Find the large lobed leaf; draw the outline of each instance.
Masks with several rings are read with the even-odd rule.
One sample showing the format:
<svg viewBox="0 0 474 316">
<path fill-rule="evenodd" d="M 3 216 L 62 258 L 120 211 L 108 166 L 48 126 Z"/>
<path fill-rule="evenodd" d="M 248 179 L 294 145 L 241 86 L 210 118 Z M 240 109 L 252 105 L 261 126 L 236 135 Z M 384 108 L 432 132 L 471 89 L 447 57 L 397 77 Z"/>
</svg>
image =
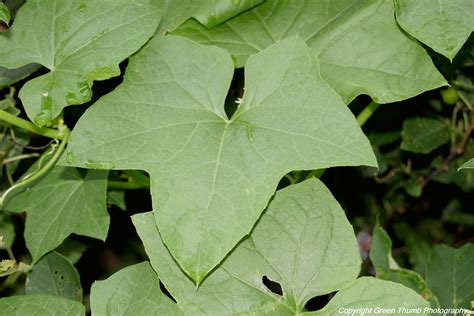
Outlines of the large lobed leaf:
<svg viewBox="0 0 474 316">
<path fill-rule="evenodd" d="M 152 264 L 166 287 L 178 303 L 173 307 L 187 315 L 235 315 L 240 314 L 263 315 L 296 315 L 303 312 L 305 304 L 310 298 L 340 290 L 328 306 L 318 313 L 322 315 L 335 314 L 340 307 L 348 308 L 353 306 L 391 308 L 427 307 L 426 302 L 414 292 L 400 285 L 371 278 L 356 279 L 360 268 L 360 258 L 353 230 L 340 206 L 325 186 L 318 179 L 312 179 L 279 191 L 249 237 L 240 244 L 204 281 L 199 288 L 182 272 L 163 244 L 151 213 L 138 214 L 132 218 Z M 129 293 L 143 283 L 145 288 L 158 283 L 158 277 L 149 271 L 149 266 L 144 263 L 123 270 L 98 286 L 93 287 L 91 295 L 93 314 L 104 309 L 111 296 L 118 305 L 117 309 L 133 311 L 129 300 L 119 300 L 123 293 Z M 154 302 L 143 302 L 142 310 L 154 310 L 158 315 L 170 310 L 170 302 L 162 297 L 165 302 L 161 308 Z M 270 291 L 263 282 L 264 275 L 282 286 L 282 296 Z M 154 290 L 155 301 L 159 300 L 158 295 L 164 295 Z M 140 276 L 147 275 L 148 280 Z"/>
<path fill-rule="evenodd" d="M 105 240 L 110 220 L 106 208 L 106 198 L 107 172 L 91 170 L 83 177 L 77 169 L 57 166 L 42 180 L 26 191 L 15 196 L 7 202 L 5 209 L 15 212 L 27 212 L 27 216 L 24 235 L 27 247 L 31 254 L 33 261 L 37 261 L 45 254 L 58 246 L 72 233 L 83 235 Z"/>
<path fill-rule="evenodd" d="M 434 50 L 452 60 L 474 30 L 474 1 L 468 0 L 395 0 L 397 21 L 404 30 Z"/>
<path fill-rule="evenodd" d="M 90 168 L 141 169 L 149 172 L 156 221 L 166 244 L 181 267 L 198 283 L 216 266 L 244 235 L 248 234 L 273 194 L 281 177 L 293 170 L 326 168 L 331 166 L 376 165 L 376 161 L 369 144 L 352 115 L 335 92 L 319 76 L 319 62 L 301 39 L 293 38 L 278 43 L 249 59 L 246 69 L 246 90 L 240 107 L 230 119 L 226 116 L 223 104 L 232 76 L 233 69 L 230 57 L 223 49 L 202 46 L 182 38 L 168 36 L 155 38 L 131 60 L 123 84 L 94 105 L 82 116 L 71 135 L 66 164 Z"/>
<path fill-rule="evenodd" d="M 173 33 L 209 45 L 217 45 L 226 49 L 233 55 L 237 67 L 242 67 L 249 56 L 284 38 L 298 36 L 306 41 L 320 61 L 322 77 L 339 93 L 347 104 L 359 94 L 369 94 L 378 104 L 399 101 L 447 84 L 444 79 L 434 66 L 430 58 L 420 45 L 404 34 L 400 29 L 395 19 L 393 2 L 385 0 L 369 0 L 365 1 L 353 0 L 326 1 L 320 0 L 267 0 L 265 3 L 210 30 L 206 29 L 196 21 L 190 20 Z"/>
<path fill-rule="evenodd" d="M 81 104 L 91 99 L 93 81 L 107 79 L 120 74 L 118 64 L 140 48 L 153 34 L 159 23 L 158 8 L 147 1 L 133 0 L 98 0 L 94 1 L 76 0 L 29 0 L 18 12 L 13 26 L 0 36 L 0 66 L 12 69 L 32 63 L 38 63 L 48 68 L 50 72 L 26 83 L 20 92 L 20 96 L 29 118 L 39 125 L 45 125 L 60 114 L 64 107 L 74 104 Z"/>
</svg>

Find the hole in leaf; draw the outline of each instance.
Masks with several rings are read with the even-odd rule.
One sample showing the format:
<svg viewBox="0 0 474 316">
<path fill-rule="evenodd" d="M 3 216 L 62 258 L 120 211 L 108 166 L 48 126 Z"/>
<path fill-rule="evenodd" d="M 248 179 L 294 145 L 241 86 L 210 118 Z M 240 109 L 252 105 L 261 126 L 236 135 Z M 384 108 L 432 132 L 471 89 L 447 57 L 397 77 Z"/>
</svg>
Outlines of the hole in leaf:
<svg viewBox="0 0 474 316">
<path fill-rule="evenodd" d="M 171 294 L 166 288 L 164 284 L 160 281 L 160 288 L 163 293 L 164 294 L 168 297 L 173 301 L 176 303 L 177 303 L 177 302 Z"/>
<path fill-rule="evenodd" d="M 305 308 L 306 311 L 316 311 L 321 309 L 325 307 L 334 296 L 337 292 L 333 292 L 325 295 L 317 296 L 312 298 L 306 303 Z"/>
<path fill-rule="evenodd" d="M 272 292 L 278 295 L 282 296 L 283 294 L 282 288 L 280 284 L 274 281 L 270 280 L 267 276 L 263 276 L 262 279 L 263 284 Z"/>
<path fill-rule="evenodd" d="M 235 70 L 228 93 L 226 97 L 224 109 L 227 116 L 230 119 L 237 109 L 239 105 L 240 99 L 242 98 L 244 91 L 244 73 L 243 68 Z"/>
<path fill-rule="evenodd" d="M 55 270 L 54 273 L 54 275 L 58 275 L 59 273 L 59 271 Z"/>
<path fill-rule="evenodd" d="M 62 274 L 60 277 L 61 280 L 64 280 L 65 278 Z"/>
</svg>

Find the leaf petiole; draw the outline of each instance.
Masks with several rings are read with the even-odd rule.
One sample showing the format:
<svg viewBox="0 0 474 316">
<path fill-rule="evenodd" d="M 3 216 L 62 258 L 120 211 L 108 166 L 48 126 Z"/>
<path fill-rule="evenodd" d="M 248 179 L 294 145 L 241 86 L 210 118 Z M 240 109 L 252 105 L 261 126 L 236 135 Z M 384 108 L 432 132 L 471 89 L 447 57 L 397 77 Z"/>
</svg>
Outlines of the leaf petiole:
<svg viewBox="0 0 474 316">
<path fill-rule="evenodd" d="M 43 127 L 38 127 L 31 122 L 27 120 L 17 117 L 3 110 L 0 110 L 0 119 L 12 125 L 14 125 L 30 132 L 43 136 L 54 139 L 63 140 L 65 135 L 59 130 Z"/>
<path fill-rule="evenodd" d="M 380 104 L 373 101 L 372 101 L 357 115 L 356 119 L 359 125 L 362 126 L 363 126 L 366 122 L 373 114 L 380 105 Z"/>
</svg>

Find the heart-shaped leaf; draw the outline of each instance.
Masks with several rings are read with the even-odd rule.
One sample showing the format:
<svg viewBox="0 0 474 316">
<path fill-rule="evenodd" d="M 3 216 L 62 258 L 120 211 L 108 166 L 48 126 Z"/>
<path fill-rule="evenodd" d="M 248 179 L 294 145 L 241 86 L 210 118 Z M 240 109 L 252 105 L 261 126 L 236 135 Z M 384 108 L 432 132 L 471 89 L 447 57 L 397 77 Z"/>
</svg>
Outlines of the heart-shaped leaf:
<svg viewBox="0 0 474 316">
<path fill-rule="evenodd" d="M 334 304 L 347 307 L 364 304 L 368 307 L 424 307 L 428 304 L 416 293 L 400 285 L 368 278 L 356 279 L 360 269 L 360 258 L 353 230 L 340 206 L 325 186 L 318 179 L 312 179 L 278 191 L 252 232 L 204 281 L 198 289 L 178 267 L 162 242 L 151 213 L 138 214 L 131 217 L 153 266 L 166 288 L 176 300 L 180 309 L 187 315 L 233 315 L 238 314 L 271 315 L 297 315 L 303 311 L 306 303 L 312 297 L 338 291 Z M 264 279 L 276 282 L 280 285 L 279 294 L 273 293 L 265 283 Z M 322 311 L 333 310 L 331 305 Z M 273 284 L 273 292 L 279 287 Z M 331 314 L 322 312 L 322 316 Z M 110 285 L 109 291 L 115 289 Z"/>
<path fill-rule="evenodd" d="M 12 69 L 32 63 L 38 63 L 48 68 L 50 72 L 26 83 L 20 92 L 20 97 L 30 119 L 40 126 L 46 124 L 59 115 L 64 107 L 75 104 L 81 104 L 90 100 L 92 95 L 91 88 L 94 80 L 104 80 L 121 74 L 118 64 L 141 47 L 153 34 L 159 23 L 158 8 L 147 1 L 133 0 L 97 0 L 93 1 L 79 0 L 29 0 L 18 12 L 13 26 L 0 36 L 0 66 Z"/>
<path fill-rule="evenodd" d="M 474 30 L 474 1 L 470 0 L 395 0 L 397 21 L 404 30 L 434 50 L 452 60 Z"/>
<path fill-rule="evenodd" d="M 169 36 L 155 38 L 131 60 L 123 84 L 90 108 L 80 119 L 71 135 L 66 164 L 91 168 L 142 169 L 150 173 L 153 202 L 157 224 L 166 244 L 179 264 L 198 284 L 251 229 L 272 196 L 279 181 L 287 173 L 293 170 L 327 168 L 332 166 L 377 165 L 369 143 L 350 112 L 335 92 L 320 78 L 318 61 L 301 39 L 293 38 L 280 42 L 249 59 L 246 70 L 246 89 L 241 105 L 231 118 L 227 118 L 223 104 L 232 76 L 233 68 L 230 56 L 222 49 L 202 46 L 183 38 Z"/>
<path fill-rule="evenodd" d="M 321 1 L 290 1 L 268 0 L 261 5 L 232 19 L 221 25 L 209 30 L 193 20 L 189 21 L 172 34 L 183 36 L 208 45 L 217 45 L 226 49 L 232 54 L 238 67 L 242 67 L 249 56 L 280 40 L 288 37 L 299 36 L 306 41 L 320 61 L 322 77 L 339 93 L 347 104 L 359 94 L 368 94 L 378 103 L 385 103 L 397 101 L 412 97 L 424 91 L 436 88 L 448 84 L 434 66 L 430 58 L 423 48 L 401 31 L 394 17 L 394 7 L 392 1 L 382 0 L 361 1 L 355 0 Z"/>
<path fill-rule="evenodd" d="M 107 235 L 110 220 L 106 208 L 106 196 L 107 176 L 108 172 L 91 170 L 83 177 L 77 169 L 57 166 L 42 180 L 26 191 L 15 196 L 7 202 L 5 209 L 16 212 L 27 212 L 27 217 L 24 234 L 26 243 L 34 261 L 38 261 L 43 255 L 60 245 L 65 238 L 74 233 L 104 240 Z"/>
</svg>

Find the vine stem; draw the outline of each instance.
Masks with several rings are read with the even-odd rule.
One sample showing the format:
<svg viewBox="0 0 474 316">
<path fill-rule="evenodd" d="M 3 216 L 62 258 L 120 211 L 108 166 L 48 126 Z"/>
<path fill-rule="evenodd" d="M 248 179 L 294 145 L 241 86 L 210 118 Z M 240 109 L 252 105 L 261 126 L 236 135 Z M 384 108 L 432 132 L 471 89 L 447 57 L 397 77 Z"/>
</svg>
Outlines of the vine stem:
<svg viewBox="0 0 474 316">
<path fill-rule="evenodd" d="M 380 105 L 380 104 L 373 101 L 372 101 L 357 115 L 356 119 L 359 125 L 359 126 L 363 126 L 369 118 L 370 118 Z"/>
<path fill-rule="evenodd" d="M 43 127 L 38 127 L 31 122 L 13 115 L 3 110 L 0 110 L 0 119 L 8 123 L 33 133 L 54 139 L 63 140 L 65 136 L 61 131 L 54 129 Z"/>
<path fill-rule="evenodd" d="M 55 131 L 62 140 L 53 155 L 51 159 L 38 171 L 23 178 L 23 180 L 17 183 L 6 190 L 0 198 L 0 208 L 3 208 L 6 200 L 10 193 L 15 190 L 23 188 L 33 183 L 45 175 L 50 169 L 54 167 L 56 163 L 59 159 L 65 148 L 70 134 L 70 130 L 66 127 L 63 127 L 62 129 Z"/>
</svg>

